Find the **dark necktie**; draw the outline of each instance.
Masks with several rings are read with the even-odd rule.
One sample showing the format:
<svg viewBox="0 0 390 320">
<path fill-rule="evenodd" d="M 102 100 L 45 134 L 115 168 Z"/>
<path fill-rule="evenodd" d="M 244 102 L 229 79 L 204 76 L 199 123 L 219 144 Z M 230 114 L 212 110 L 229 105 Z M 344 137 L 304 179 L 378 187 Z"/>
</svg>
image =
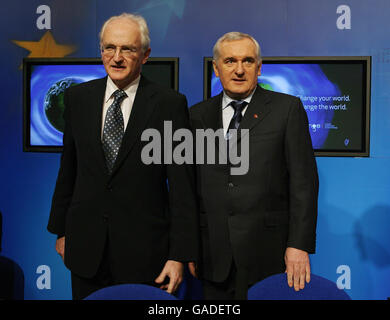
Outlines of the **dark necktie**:
<svg viewBox="0 0 390 320">
<path fill-rule="evenodd" d="M 241 101 L 233 101 L 229 104 L 233 107 L 234 111 L 234 114 L 230 122 L 227 132 L 227 137 L 229 137 L 229 131 L 232 129 L 238 129 L 241 121 L 242 119 L 242 111 L 246 106 L 248 103 L 245 101 L 239 100 Z"/>
<path fill-rule="evenodd" d="M 112 172 L 112 170 L 119 151 L 124 133 L 124 124 L 123 115 L 120 107 L 122 100 L 128 95 L 122 90 L 117 90 L 113 93 L 114 97 L 114 101 L 108 108 L 104 124 L 103 133 L 103 138 L 102 140 L 104 153 L 105 155 L 107 167 L 110 175 Z"/>
<path fill-rule="evenodd" d="M 242 111 L 248 103 L 245 101 L 240 101 L 242 100 L 238 101 L 233 101 L 229 104 L 233 107 L 234 111 L 234 114 L 231 120 L 227 131 L 226 138 L 228 140 L 231 138 L 230 132 L 228 132 L 232 129 L 238 129 L 241 121 L 242 119 Z M 228 141 L 227 142 L 227 158 L 228 162 L 230 162 L 230 158 L 229 149 L 230 142 Z"/>
</svg>

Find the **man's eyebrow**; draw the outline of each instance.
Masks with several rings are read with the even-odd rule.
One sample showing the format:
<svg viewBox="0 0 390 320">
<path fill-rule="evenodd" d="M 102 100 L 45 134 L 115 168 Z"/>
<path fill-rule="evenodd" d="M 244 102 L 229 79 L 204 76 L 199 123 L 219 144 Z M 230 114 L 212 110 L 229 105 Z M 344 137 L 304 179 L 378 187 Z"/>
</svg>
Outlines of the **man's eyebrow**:
<svg viewBox="0 0 390 320">
<path fill-rule="evenodd" d="M 104 46 L 108 46 L 123 47 L 135 47 L 136 49 L 136 46 L 132 44 L 131 44 L 115 45 L 115 44 L 108 42 L 107 43 L 103 43 Z"/>
</svg>

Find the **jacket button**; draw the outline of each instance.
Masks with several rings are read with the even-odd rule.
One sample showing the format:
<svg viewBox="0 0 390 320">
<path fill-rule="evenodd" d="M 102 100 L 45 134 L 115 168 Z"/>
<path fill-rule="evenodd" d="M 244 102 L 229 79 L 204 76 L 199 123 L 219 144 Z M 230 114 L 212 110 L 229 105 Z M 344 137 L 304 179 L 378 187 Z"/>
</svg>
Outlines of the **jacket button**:
<svg viewBox="0 0 390 320">
<path fill-rule="evenodd" d="M 229 184 L 228 182 L 228 187 L 230 188 L 234 187 L 234 185 L 231 181 Z"/>
</svg>

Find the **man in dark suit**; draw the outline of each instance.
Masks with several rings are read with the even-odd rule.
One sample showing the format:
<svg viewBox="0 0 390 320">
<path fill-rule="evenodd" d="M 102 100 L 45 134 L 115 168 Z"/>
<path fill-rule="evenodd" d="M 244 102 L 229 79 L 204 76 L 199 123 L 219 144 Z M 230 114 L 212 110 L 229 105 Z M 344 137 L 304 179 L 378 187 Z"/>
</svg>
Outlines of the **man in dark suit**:
<svg viewBox="0 0 390 320">
<path fill-rule="evenodd" d="M 100 35 L 102 58 L 108 77 L 92 81 L 69 88 L 65 93 L 65 116 L 64 147 L 47 230 L 58 235 L 56 250 L 63 257 L 65 265 L 71 270 L 73 299 L 80 299 L 103 287 L 121 283 L 141 283 L 158 286 L 172 294 L 178 287 L 183 278 L 183 263 L 195 261 L 198 250 L 197 239 L 195 177 L 191 165 L 155 164 L 147 165 L 142 161 L 141 152 L 146 143 L 140 140 L 142 132 L 147 129 L 155 129 L 162 133 L 165 121 L 171 121 L 173 130 L 190 127 L 186 97 L 169 89 L 162 88 L 140 75 L 142 66 L 147 60 L 151 51 L 148 28 L 143 17 L 129 14 L 111 17 L 103 26 Z"/>
<path fill-rule="evenodd" d="M 261 70 L 260 48 L 256 40 L 247 34 L 232 32 L 221 37 L 214 47 L 213 65 L 216 76 L 220 78 L 224 90 L 221 94 L 191 107 L 190 114 L 193 130 L 206 129 L 223 129 L 227 138 L 236 128 L 248 130 L 249 150 L 241 150 L 241 157 L 248 156 L 249 170 L 245 174 L 233 175 L 232 164 L 197 164 L 197 191 L 200 202 L 201 262 L 197 267 L 203 282 L 205 299 L 245 299 L 248 287 L 272 274 L 286 272 L 289 286 L 299 290 L 304 288 L 305 282 L 310 282 L 310 264 L 308 254 L 315 251 L 318 184 L 317 169 L 308 128 L 307 116 L 299 98 L 262 89 L 257 83 Z M 246 133 L 237 133 L 237 151 Z M 223 148 L 219 148 L 220 154 L 227 151 Z M 190 269 L 194 275 L 193 264 Z"/>
</svg>

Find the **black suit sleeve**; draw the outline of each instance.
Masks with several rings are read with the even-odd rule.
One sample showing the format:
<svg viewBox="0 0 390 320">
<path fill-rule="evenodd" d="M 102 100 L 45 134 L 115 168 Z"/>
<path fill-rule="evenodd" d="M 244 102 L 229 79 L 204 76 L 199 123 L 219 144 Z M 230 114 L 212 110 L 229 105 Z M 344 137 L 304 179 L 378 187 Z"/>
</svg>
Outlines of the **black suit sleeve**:
<svg viewBox="0 0 390 320">
<path fill-rule="evenodd" d="M 197 205 L 195 193 L 195 170 L 193 165 L 187 163 L 177 164 L 173 158 L 172 164 L 167 165 L 167 172 L 169 188 L 170 226 L 170 240 L 169 259 L 182 262 L 195 261 L 198 259 L 199 235 L 197 219 Z M 172 108 L 172 126 L 173 134 L 179 129 L 184 129 L 190 134 L 190 127 L 188 107 L 186 97 L 180 96 L 179 100 Z M 177 146 L 182 143 L 179 141 L 173 141 L 173 153 Z M 192 146 L 192 141 L 188 141 Z"/>
<path fill-rule="evenodd" d="M 54 194 L 52 200 L 50 216 L 47 228 L 49 232 L 56 234 L 60 237 L 65 235 L 66 214 L 72 198 L 74 185 L 76 176 L 77 164 L 75 145 L 72 133 L 71 122 L 71 111 L 69 97 L 69 92 L 67 89 L 64 94 L 64 99 L 65 107 L 64 114 L 65 126 L 63 138 L 63 151 L 61 157 L 60 169 L 58 174 Z"/>
<path fill-rule="evenodd" d="M 299 99 L 294 99 L 291 105 L 288 118 L 285 139 L 285 150 L 286 158 L 289 174 L 289 210 L 290 214 L 289 223 L 289 233 L 287 247 L 292 247 L 306 251 L 309 253 L 315 253 L 317 209 L 318 187 L 318 181 L 317 168 L 309 132 L 307 115 L 301 102 Z"/>
</svg>

